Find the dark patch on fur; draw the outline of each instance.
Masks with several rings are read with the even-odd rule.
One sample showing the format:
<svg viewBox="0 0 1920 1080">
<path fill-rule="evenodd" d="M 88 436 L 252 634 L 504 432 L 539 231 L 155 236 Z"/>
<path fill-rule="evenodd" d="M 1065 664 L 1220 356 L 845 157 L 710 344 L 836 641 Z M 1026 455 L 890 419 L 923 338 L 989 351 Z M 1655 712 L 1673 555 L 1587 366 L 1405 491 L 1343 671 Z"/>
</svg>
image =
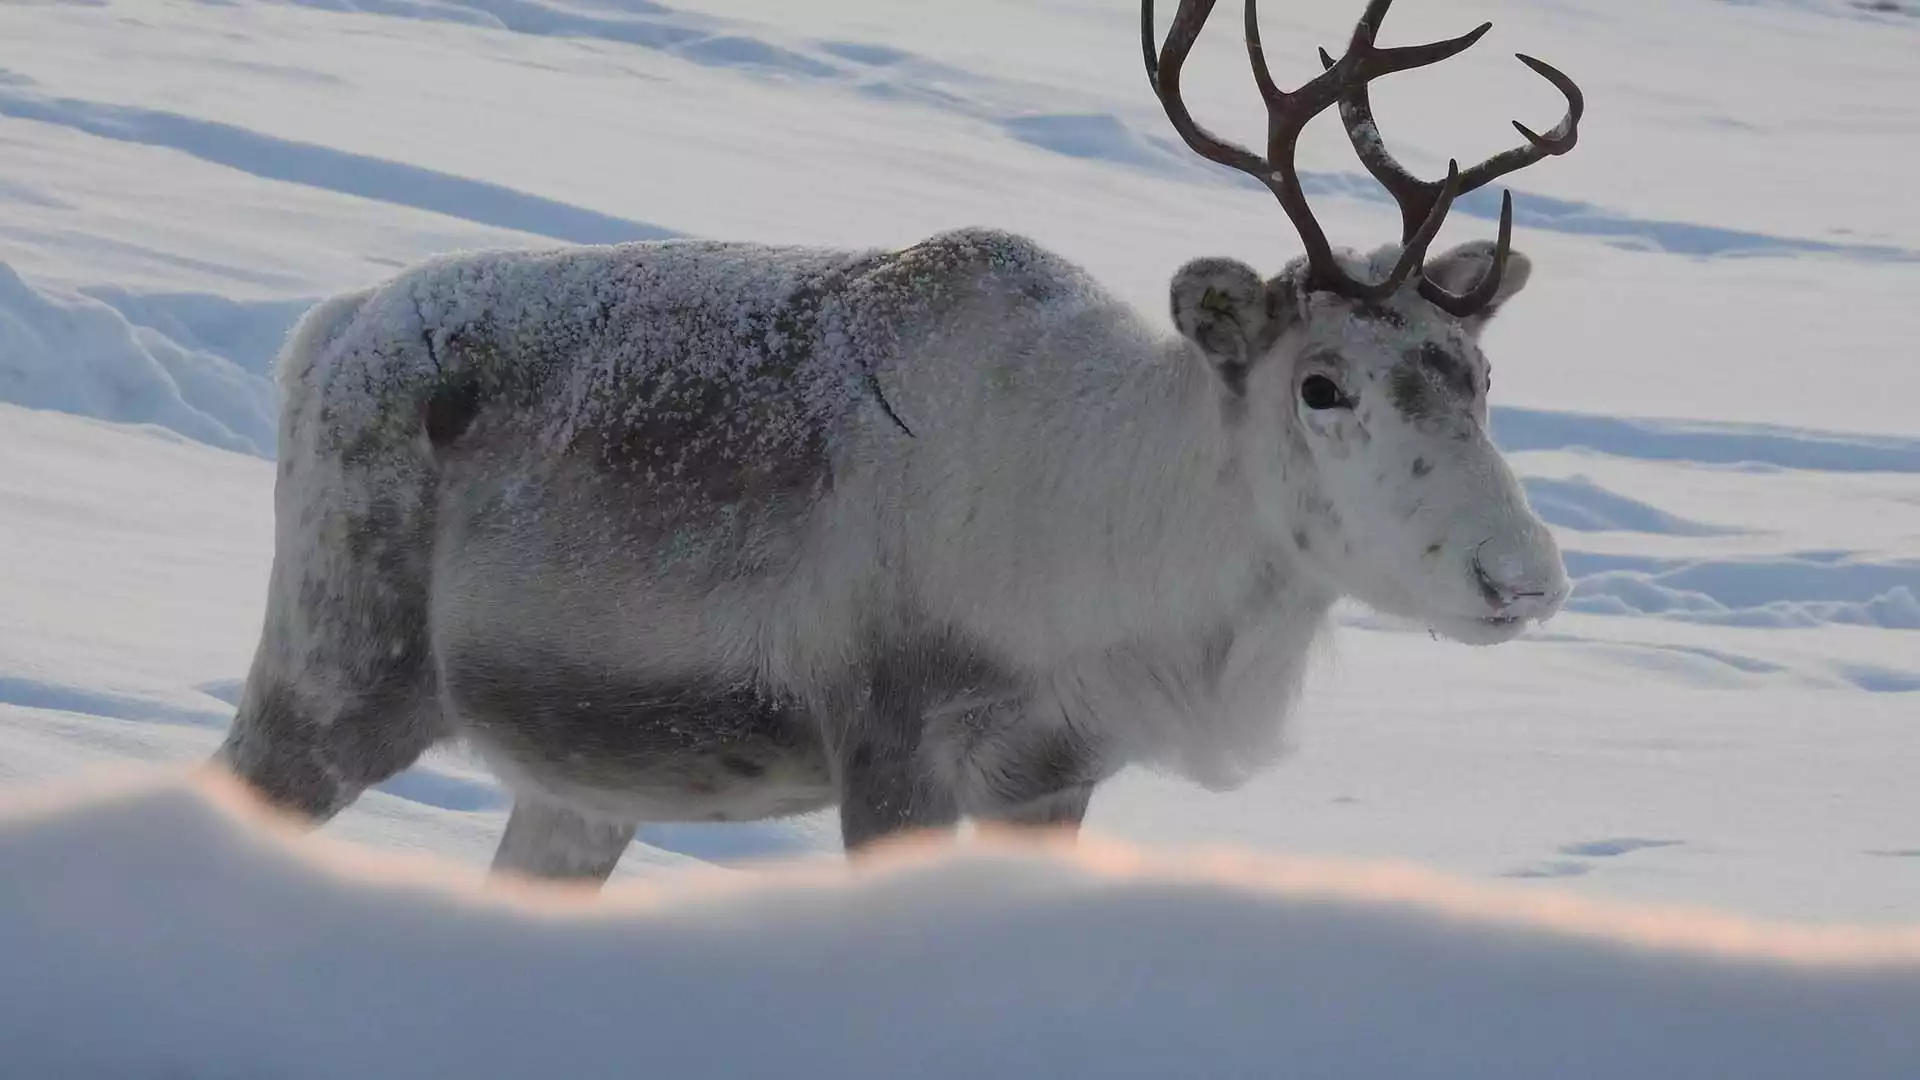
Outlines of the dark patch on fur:
<svg viewBox="0 0 1920 1080">
<path fill-rule="evenodd" d="M 852 674 L 849 698 L 856 717 L 842 729 L 841 765 L 842 835 L 850 848 L 905 829 L 946 827 L 957 821 L 960 811 L 955 794 L 934 779 L 923 745 L 930 712 L 963 701 L 976 701 L 984 710 L 1018 692 L 1017 682 L 985 650 L 955 633 L 929 628 L 875 634 L 862 669 Z"/>
<path fill-rule="evenodd" d="M 940 631 L 922 631 L 876 642 L 870 654 L 868 705 L 877 719 L 894 724 L 911 722 L 916 725 L 929 709 L 963 698 L 1005 696 L 1013 686 L 1010 675 L 982 649 L 957 634 Z"/>
<path fill-rule="evenodd" d="M 1393 308 L 1371 303 L 1357 303 L 1352 308 L 1352 316 L 1358 320 L 1379 322 L 1396 329 L 1404 329 L 1409 325 L 1406 317 Z"/>
<path fill-rule="evenodd" d="M 1228 393 L 1235 399 L 1244 399 L 1246 392 L 1246 387 L 1249 370 L 1249 364 L 1236 360 L 1223 360 L 1216 365 L 1216 369 Z"/>
<path fill-rule="evenodd" d="M 1431 473 L 1433 466 L 1426 458 L 1417 456 L 1411 467 L 1412 476 L 1419 478 L 1424 477 Z"/>
<path fill-rule="evenodd" d="M 1025 714 L 1029 689 L 1016 673 L 966 640 L 945 632 L 924 632 L 889 642 L 877 651 L 872 680 L 872 716 L 860 738 L 869 752 L 852 758 L 842 822 L 853 832 L 942 824 L 954 796 L 933 787 L 919 741 L 932 729 L 945 765 L 967 776 L 968 811 L 1006 821 L 1079 821 L 1092 785 L 1108 774 L 1095 741 L 1071 724 L 1034 726 Z M 898 806 L 911 809 L 904 825 L 892 820 Z M 855 795 L 868 783 L 864 800 Z"/>
<path fill-rule="evenodd" d="M 484 399 L 478 380 L 471 379 L 455 379 L 444 382 L 431 393 L 421 405 L 422 425 L 429 443 L 436 451 L 444 450 L 468 430 L 477 416 Z"/>
<path fill-rule="evenodd" d="M 1070 787 L 1043 798 L 989 812 L 984 816 L 1014 825 L 1038 827 L 1078 826 L 1083 821 L 1096 785 L 1091 782 Z"/>
<path fill-rule="evenodd" d="M 895 257 L 883 253 L 826 262 L 795 272 L 789 290 L 741 307 L 723 293 L 689 295 L 660 279 L 680 265 L 637 248 L 633 260 L 613 263 L 593 287 L 554 301 L 563 313 L 487 315 L 441 330 L 438 389 L 418 395 L 434 405 L 435 433 L 454 428 L 470 411 L 457 406 L 476 396 L 484 412 L 464 441 L 487 446 L 503 468 L 531 450 L 544 432 L 568 431 L 568 443 L 538 452 L 546 465 L 581 463 L 612 480 L 639 517 L 627 531 L 643 537 L 684 529 L 751 532 L 803 511 L 835 484 L 829 447 L 852 410 L 869 400 L 906 434 L 913 431 L 882 391 L 873 360 L 886 346 L 865 323 L 872 298 L 860 293 L 869 277 Z"/>
<path fill-rule="evenodd" d="M 1429 341 L 1423 344 L 1418 351 L 1418 362 L 1430 373 L 1437 378 L 1442 386 L 1454 397 L 1463 400 L 1470 400 L 1475 394 L 1476 382 L 1472 365 L 1468 360 L 1449 351 L 1438 343 Z"/>
<path fill-rule="evenodd" d="M 1311 542 L 1309 534 L 1304 530 L 1296 529 L 1293 533 L 1293 539 L 1297 548 L 1302 552 L 1308 552 L 1311 548 Z"/>
<path fill-rule="evenodd" d="M 1018 753 L 1001 755 L 988 766 L 978 769 L 986 791 L 1002 805 L 1016 807 L 1032 804 L 1084 786 L 1099 778 L 1090 774 L 1092 759 L 1085 746 L 1070 730 L 1058 729 L 1021 744 Z"/>
<path fill-rule="evenodd" d="M 1231 625 L 1223 625 L 1205 635 L 1201 644 L 1200 673 L 1202 680 L 1210 684 L 1216 684 L 1224 672 L 1237 636 Z"/>
<path fill-rule="evenodd" d="M 650 788 L 664 794 L 718 795 L 724 784 L 743 784 L 762 778 L 774 762 L 793 762 L 816 773 L 823 789 L 827 782 L 826 760 L 815 722 L 796 700 L 764 687 L 751 677 L 695 676 L 638 679 L 536 648 L 505 644 L 497 650 L 462 649 L 447 658 L 447 693 L 466 727 L 514 757 L 576 783 L 613 790 Z"/>
<path fill-rule="evenodd" d="M 1407 352 L 1389 373 L 1389 391 L 1396 408 L 1408 419 L 1416 421 L 1435 418 L 1473 399 L 1475 394 L 1475 378 L 1472 364 L 1435 342 L 1427 342 L 1418 349 Z"/>
<path fill-rule="evenodd" d="M 1394 366 L 1389 375 L 1389 393 L 1396 409 L 1408 420 L 1418 421 L 1430 418 L 1437 414 L 1436 392 L 1417 366 L 1403 362 Z"/>
<path fill-rule="evenodd" d="M 1001 820 L 1035 823 L 1078 822 L 1093 786 L 1109 772 L 1094 740 L 1071 726 L 1032 725 L 1025 711 L 1030 688 L 1018 674 L 963 637 L 934 628 L 876 640 L 861 692 L 860 720 L 848 727 L 843 772 L 842 826 L 851 845 L 906 828 L 942 827 L 958 817 L 958 795 L 939 778 L 960 774 L 969 812 Z"/>
<path fill-rule="evenodd" d="M 742 341 L 745 357 L 715 370 L 686 370 L 666 365 L 633 374 L 621 393 L 636 403 L 621 414 L 619 427 L 590 431 L 575 448 L 598 453 L 607 467 L 644 485 L 672 518 L 699 518 L 748 504 L 807 496 L 824 484 L 831 467 L 827 449 L 828 433 L 792 390 L 796 374 L 813 347 L 809 322 L 815 312 L 813 297 L 798 294 L 771 322 L 782 348 Z"/>
<path fill-rule="evenodd" d="M 1280 596 L 1286 584 L 1285 574 L 1277 563 L 1270 560 L 1263 560 L 1254 573 L 1240 601 L 1240 609 L 1249 612 L 1266 612 Z"/>
</svg>

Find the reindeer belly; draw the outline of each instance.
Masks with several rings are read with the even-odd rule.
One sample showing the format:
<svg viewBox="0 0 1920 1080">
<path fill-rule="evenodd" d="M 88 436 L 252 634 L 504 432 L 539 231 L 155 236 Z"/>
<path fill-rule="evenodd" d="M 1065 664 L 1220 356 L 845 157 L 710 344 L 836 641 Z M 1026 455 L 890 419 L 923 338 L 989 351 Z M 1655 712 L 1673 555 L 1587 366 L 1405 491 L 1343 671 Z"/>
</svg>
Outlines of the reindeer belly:
<svg viewBox="0 0 1920 1080">
<path fill-rule="evenodd" d="M 444 690 L 459 729 L 512 785 L 531 788 L 582 810 L 641 821 L 740 821 L 797 814 L 833 804 L 836 795 L 816 723 L 799 705 L 748 680 L 711 676 L 652 678 L 553 657 L 484 658 L 468 654 L 448 658 Z"/>
</svg>

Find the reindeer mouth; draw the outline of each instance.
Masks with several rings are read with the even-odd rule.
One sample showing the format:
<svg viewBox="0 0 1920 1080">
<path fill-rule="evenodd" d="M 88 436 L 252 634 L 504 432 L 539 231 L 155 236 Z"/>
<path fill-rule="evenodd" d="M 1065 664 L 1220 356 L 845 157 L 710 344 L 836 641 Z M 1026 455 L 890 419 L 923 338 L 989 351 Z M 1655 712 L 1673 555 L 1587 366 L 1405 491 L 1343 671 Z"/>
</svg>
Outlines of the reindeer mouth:
<svg viewBox="0 0 1920 1080">
<path fill-rule="evenodd" d="M 1433 635 L 1471 646 L 1492 646 L 1510 641 L 1522 634 L 1534 620 L 1524 615 L 1488 615 L 1484 616 L 1458 616 L 1436 620 L 1430 625 Z"/>
<path fill-rule="evenodd" d="M 1505 636 L 1519 633 L 1536 620 L 1527 616 L 1502 614 L 1474 617 L 1470 621 L 1473 625 L 1488 632 Z"/>
</svg>

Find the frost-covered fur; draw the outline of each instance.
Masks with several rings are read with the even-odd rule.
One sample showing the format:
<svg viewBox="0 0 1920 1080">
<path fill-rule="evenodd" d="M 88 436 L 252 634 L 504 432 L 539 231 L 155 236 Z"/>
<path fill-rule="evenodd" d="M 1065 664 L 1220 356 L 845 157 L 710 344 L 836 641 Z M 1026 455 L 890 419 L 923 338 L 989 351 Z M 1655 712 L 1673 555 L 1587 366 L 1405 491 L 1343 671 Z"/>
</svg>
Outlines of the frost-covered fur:
<svg viewBox="0 0 1920 1080">
<path fill-rule="evenodd" d="M 1235 262 L 1198 260 L 1174 278 L 1169 336 L 1059 258 L 1016 236 L 968 229 L 895 252 L 845 252 L 694 242 L 455 256 L 417 267 L 380 289 L 326 301 L 302 320 L 283 354 L 276 553 L 263 638 L 224 759 L 275 801 L 323 819 L 445 737 L 470 740 L 518 795 L 500 866 L 548 876 L 604 877 L 641 819 L 751 819 L 838 804 L 850 846 L 904 828 L 950 825 L 961 814 L 1025 823 L 1078 823 L 1094 785 L 1132 761 L 1166 765 L 1211 786 L 1233 785 L 1267 760 L 1331 604 L 1347 594 L 1470 641 L 1505 640 L 1565 597 L 1558 553 L 1485 436 L 1480 318 L 1463 325 L 1408 291 L 1376 306 L 1301 291 L 1299 265 L 1268 281 Z M 1436 259 L 1430 273 L 1478 276 L 1484 244 Z M 1339 408 L 1309 408 L 1302 381 L 1315 374 L 1338 383 Z M 1515 254 L 1504 301 L 1527 276 Z"/>
</svg>

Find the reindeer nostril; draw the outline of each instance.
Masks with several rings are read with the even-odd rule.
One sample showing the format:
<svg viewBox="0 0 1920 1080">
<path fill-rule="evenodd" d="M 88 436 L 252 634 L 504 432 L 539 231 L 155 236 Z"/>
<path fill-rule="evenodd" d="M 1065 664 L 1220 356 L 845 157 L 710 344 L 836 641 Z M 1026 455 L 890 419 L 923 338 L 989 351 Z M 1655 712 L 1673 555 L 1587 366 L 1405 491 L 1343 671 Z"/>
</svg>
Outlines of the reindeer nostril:
<svg viewBox="0 0 1920 1080">
<path fill-rule="evenodd" d="M 1497 609 L 1506 607 L 1511 598 L 1490 576 L 1480 561 L 1477 549 L 1470 561 L 1478 590 L 1487 603 Z"/>
</svg>

